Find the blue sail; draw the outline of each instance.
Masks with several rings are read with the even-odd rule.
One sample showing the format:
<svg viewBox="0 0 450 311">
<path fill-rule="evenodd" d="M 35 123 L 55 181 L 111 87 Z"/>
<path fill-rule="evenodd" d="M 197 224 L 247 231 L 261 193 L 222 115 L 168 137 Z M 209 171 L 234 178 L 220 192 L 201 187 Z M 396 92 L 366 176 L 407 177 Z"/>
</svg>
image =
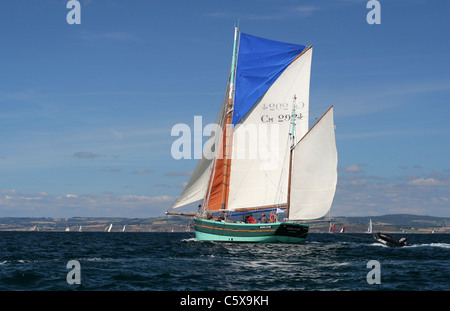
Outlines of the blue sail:
<svg viewBox="0 0 450 311">
<path fill-rule="evenodd" d="M 289 65 L 301 52 L 305 50 L 306 46 L 286 43 L 266 39 L 242 33 L 240 34 L 239 53 L 236 74 L 234 106 L 232 124 L 235 125 L 240 121 L 259 99 L 269 88 Z"/>
</svg>

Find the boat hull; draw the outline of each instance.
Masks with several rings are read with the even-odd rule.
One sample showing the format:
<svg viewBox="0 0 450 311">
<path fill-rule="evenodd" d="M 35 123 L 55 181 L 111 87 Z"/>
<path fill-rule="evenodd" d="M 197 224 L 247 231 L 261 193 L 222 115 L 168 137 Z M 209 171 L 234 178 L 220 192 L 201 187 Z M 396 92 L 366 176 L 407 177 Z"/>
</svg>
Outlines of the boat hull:
<svg viewBox="0 0 450 311">
<path fill-rule="evenodd" d="M 374 240 L 379 243 L 383 244 L 389 247 L 401 247 L 410 245 L 406 242 L 406 239 L 403 239 L 399 240 L 393 237 L 383 233 L 382 233 L 379 232 L 374 234 Z"/>
<path fill-rule="evenodd" d="M 194 221 L 195 234 L 197 240 L 206 241 L 239 242 L 262 243 L 299 243 L 305 240 L 308 232 L 309 226 L 305 224 L 291 223 L 286 222 L 266 223 L 251 224 L 241 223 L 237 223 L 202 219 L 195 216 Z"/>
</svg>

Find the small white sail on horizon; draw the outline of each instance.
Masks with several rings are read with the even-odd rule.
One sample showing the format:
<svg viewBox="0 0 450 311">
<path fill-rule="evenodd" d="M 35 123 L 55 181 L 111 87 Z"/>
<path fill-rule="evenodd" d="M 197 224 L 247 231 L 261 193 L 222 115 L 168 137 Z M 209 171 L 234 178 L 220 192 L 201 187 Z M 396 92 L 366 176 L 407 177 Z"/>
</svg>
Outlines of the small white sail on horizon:
<svg viewBox="0 0 450 311">
<path fill-rule="evenodd" d="M 369 224 L 367 232 L 368 234 L 372 234 L 373 229 L 372 228 L 372 221 L 370 217 Z"/>
</svg>

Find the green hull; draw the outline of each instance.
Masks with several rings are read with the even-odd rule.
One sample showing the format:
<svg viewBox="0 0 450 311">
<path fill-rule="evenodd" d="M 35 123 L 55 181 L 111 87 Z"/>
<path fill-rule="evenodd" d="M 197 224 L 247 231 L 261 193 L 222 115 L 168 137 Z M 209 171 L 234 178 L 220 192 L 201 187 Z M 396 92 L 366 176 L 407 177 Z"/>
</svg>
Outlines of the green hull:
<svg viewBox="0 0 450 311">
<path fill-rule="evenodd" d="M 196 237 L 197 240 L 232 242 L 274 243 L 299 243 L 305 240 L 309 229 L 308 225 L 304 224 L 281 222 L 252 224 L 227 222 L 212 220 L 208 220 L 196 217 L 194 220 L 194 225 Z"/>
</svg>

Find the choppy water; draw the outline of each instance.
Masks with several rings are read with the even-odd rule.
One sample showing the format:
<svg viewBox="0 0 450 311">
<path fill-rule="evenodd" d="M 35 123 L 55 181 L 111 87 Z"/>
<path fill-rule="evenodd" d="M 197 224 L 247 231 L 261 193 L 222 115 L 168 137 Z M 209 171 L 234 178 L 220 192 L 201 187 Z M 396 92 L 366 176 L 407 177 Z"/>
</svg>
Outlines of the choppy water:
<svg viewBox="0 0 450 311">
<path fill-rule="evenodd" d="M 306 242 L 297 245 L 281 244 L 233 244 L 196 241 L 191 235 L 183 233 L 132 233 L 50 232 L 0 232 L 0 290 L 47 291 L 51 290 L 152 291 L 212 291 L 221 290 L 236 291 L 249 290 L 253 291 L 316 290 L 405 290 L 450 291 L 450 235 L 437 234 L 421 235 L 406 235 L 411 246 L 401 248 L 389 248 L 373 242 L 369 234 L 309 234 Z M 80 263 L 80 284 L 69 285 L 66 278 L 71 269 L 65 266 L 71 259 Z M 367 274 L 372 270 L 366 266 L 371 259 L 380 262 L 380 284 L 367 284 Z"/>
</svg>

